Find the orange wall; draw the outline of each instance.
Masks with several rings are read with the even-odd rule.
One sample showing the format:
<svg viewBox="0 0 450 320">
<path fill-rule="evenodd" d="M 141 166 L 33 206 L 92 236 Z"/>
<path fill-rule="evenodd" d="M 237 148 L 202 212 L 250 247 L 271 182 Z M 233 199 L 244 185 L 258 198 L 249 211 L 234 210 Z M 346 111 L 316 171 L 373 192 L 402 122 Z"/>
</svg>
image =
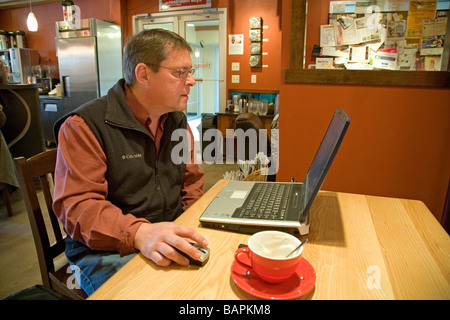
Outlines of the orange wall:
<svg viewBox="0 0 450 320">
<path fill-rule="evenodd" d="M 41 64 L 49 64 L 57 66 L 57 61 L 55 43 L 56 30 L 55 29 L 55 21 L 63 21 L 63 12 L 61 2 L 38 5 L 32 5 L 32 10 L 35 14 L 37 19 L 39 28 L 37 32 L 28 32 L 26 22 L 29 11 L 29 6 L 21 8 L 6 10 L 0 10 L 0 29 L 10 31 L 23 30 L 26 34 L 26 47 L 31 48 L 38 49 L 41 59 Z M 94 17 L 98 19 L 115 21 L 114 22 L 121 24 L 120 9 L 120 0 L 96 0 L 94 6 L 92 0 L 78 0 L 74 3 L 80 7 L 82 19 Z"/>
<path fill-rule="evenodd" d="M 229 89 L 262 90 L 279 90 L 280 78 L 280 67 L 281 63 L 280 59 L 281 35 L 281 5 L 277 5 L 282 1 L 266 0 L 240 0 L 233 3 L 239 3 L 239 6 L 234 5 L 230 5 L 228 12 L 229 34 L 244 34 L 244 55 L 227 55 L 227 86 Z M 263 24 L 269 28 L 262 28 L 262 38 L 269 40 L 262 43 L 262 52 L 267 52 L 268 55 L 262 55 L 262 65 L 267 65 L 267 67 L 255 68 L 250 68 L 249 63 L 249 29 L 249 18 L 253 16 L 262 16 Z M 240 71 L 231 71 L 231 62 L 240 62 Z M 231 83 L 231 74 L 240 75 L 240 84 Z M 251 74 L 257 75 L 257 84 L 251 83 Z"/>
<path fill-rule="evenodd" d="M 256 90 L 279 90 L 280 74 L 281 20 L 281 1 L 267 0 L 212 0 L 212 7 L 223 8 L 227 8 L 228 19 L 227 28 L 227 34 L 244 34 L 244 55 L 228 55 L 228 38 L 227 41 L 227 89 Z M 269 41 L 262 42 L 262 51 L 269 54 L 263 56 L 263 65 L 267 65 L 267 68 L 250 68 L 249 63 L 249 18 L 253 16 L 261 16 L 263 20 L 263 25 L 269 26 L 263 30 L 263 37 Z M 144 13 L 159 13 L 158 0 L 127 0 L 127 25 L 130 35 L 132 31 L 132 16 L 136 14 Z M 231 84 L 231 74 L 240 74 L 240 84 Z M 240 71 L 231 71 L 231 62 L 240 62 Z M 252 85 L 251 81 L 251 74 L 257 74 L 257 83 Z"/>
<path fill-rule="evenodd" d="M 331 85 L 285 84 L 281 80 L 280 89 L 280 168 L 277 178 L 283 182 L 293 176 L 301 182 L 313 158 L 335 108 L 339 107 L 345 110 L 351 119 L 350 127 L 323 186 L 327 190 L 405 198 L 422 200 L 439 220 L 441 216 L 450 175 L 450 89 L 431 88 Z M 283 0 L 283 17 L 282 64 L 281 73 L 288 68 L 289 50 L 290 0 Z"/>
</svg>

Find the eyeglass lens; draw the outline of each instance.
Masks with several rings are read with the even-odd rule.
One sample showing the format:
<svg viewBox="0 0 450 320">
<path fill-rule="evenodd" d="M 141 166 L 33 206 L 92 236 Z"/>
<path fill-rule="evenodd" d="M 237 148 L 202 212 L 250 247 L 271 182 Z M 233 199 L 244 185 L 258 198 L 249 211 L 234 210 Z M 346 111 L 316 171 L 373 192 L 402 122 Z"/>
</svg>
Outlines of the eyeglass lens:
<svg viewBox="0 0 450 320">
<path fill-rule="evenodd" d="M 183 78 L 187 77 L 187 76 L 189 72 L 192 76 L 194 75 L 196 70 L 195 68 L 190 68 L 192 69 L 182 69 L 178 70 L 178 73 L 181 78 Z"/>
</svg>

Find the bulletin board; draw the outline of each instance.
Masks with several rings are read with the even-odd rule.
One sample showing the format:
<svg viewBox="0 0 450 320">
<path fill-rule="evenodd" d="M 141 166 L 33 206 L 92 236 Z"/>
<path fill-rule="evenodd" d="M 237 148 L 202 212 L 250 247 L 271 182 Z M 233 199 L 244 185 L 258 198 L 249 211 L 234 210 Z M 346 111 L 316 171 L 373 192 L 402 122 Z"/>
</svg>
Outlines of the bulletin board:
<svg viewBox="0 0 450 320">
<path fill-rule="evenodd" d="M 292 0 L 292 9 L 291 26 L 291 41 L 290 66 L 285 75 L 285 82 L 334 83 L 343 83 L 393 85 L 438 86 L 450 86 L 449 69 L 450 34 L 447 22 L 450 0 L 389 0 L 355 1 L 320 0 L 311 1 L 301 0 Z"/>
</svg>

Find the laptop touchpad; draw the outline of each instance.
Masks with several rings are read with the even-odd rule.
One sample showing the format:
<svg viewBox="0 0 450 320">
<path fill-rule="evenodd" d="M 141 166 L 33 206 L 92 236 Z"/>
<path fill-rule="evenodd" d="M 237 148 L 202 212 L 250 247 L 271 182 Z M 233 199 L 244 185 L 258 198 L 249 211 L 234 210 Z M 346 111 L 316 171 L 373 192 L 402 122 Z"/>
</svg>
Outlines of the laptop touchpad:
<svg viewBox="0 0 450 320">
<path fill-rule="evenodd" d="M 221 198 L 232 199 L 245 199 L 245 198 L 249 191 L 245 190 L 225 190 L 222 194 Z"/>
<path fill-rule="evenodd" d="M 245 199 L 246 195 L 247 195 L 248 191 L 244 190 L 234 190 L 231 195 L 230 198 L 237 199 Z"/>
</svg>

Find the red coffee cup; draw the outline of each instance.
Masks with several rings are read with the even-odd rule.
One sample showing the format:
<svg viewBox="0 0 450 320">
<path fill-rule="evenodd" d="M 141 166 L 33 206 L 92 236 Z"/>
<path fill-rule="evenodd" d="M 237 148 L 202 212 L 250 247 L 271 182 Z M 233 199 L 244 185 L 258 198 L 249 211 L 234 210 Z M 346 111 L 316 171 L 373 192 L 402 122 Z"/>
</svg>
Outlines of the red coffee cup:
<svg viewBox="0 0 450 320">
<path fill-rule="evenodd" d="M 269 283 L 280 283 L 288 279 L 295 273 L 301 258 L 303 247 L 297 250 L 287 258 L 286 257 L 302 242 L 291 234 L 277 231 L 262 231 L 251 236 L 248 242 L 248 247 L 239 248 L 235 253 L 235 260 L 249 267 L 263 280 Z"/>
</svg>

